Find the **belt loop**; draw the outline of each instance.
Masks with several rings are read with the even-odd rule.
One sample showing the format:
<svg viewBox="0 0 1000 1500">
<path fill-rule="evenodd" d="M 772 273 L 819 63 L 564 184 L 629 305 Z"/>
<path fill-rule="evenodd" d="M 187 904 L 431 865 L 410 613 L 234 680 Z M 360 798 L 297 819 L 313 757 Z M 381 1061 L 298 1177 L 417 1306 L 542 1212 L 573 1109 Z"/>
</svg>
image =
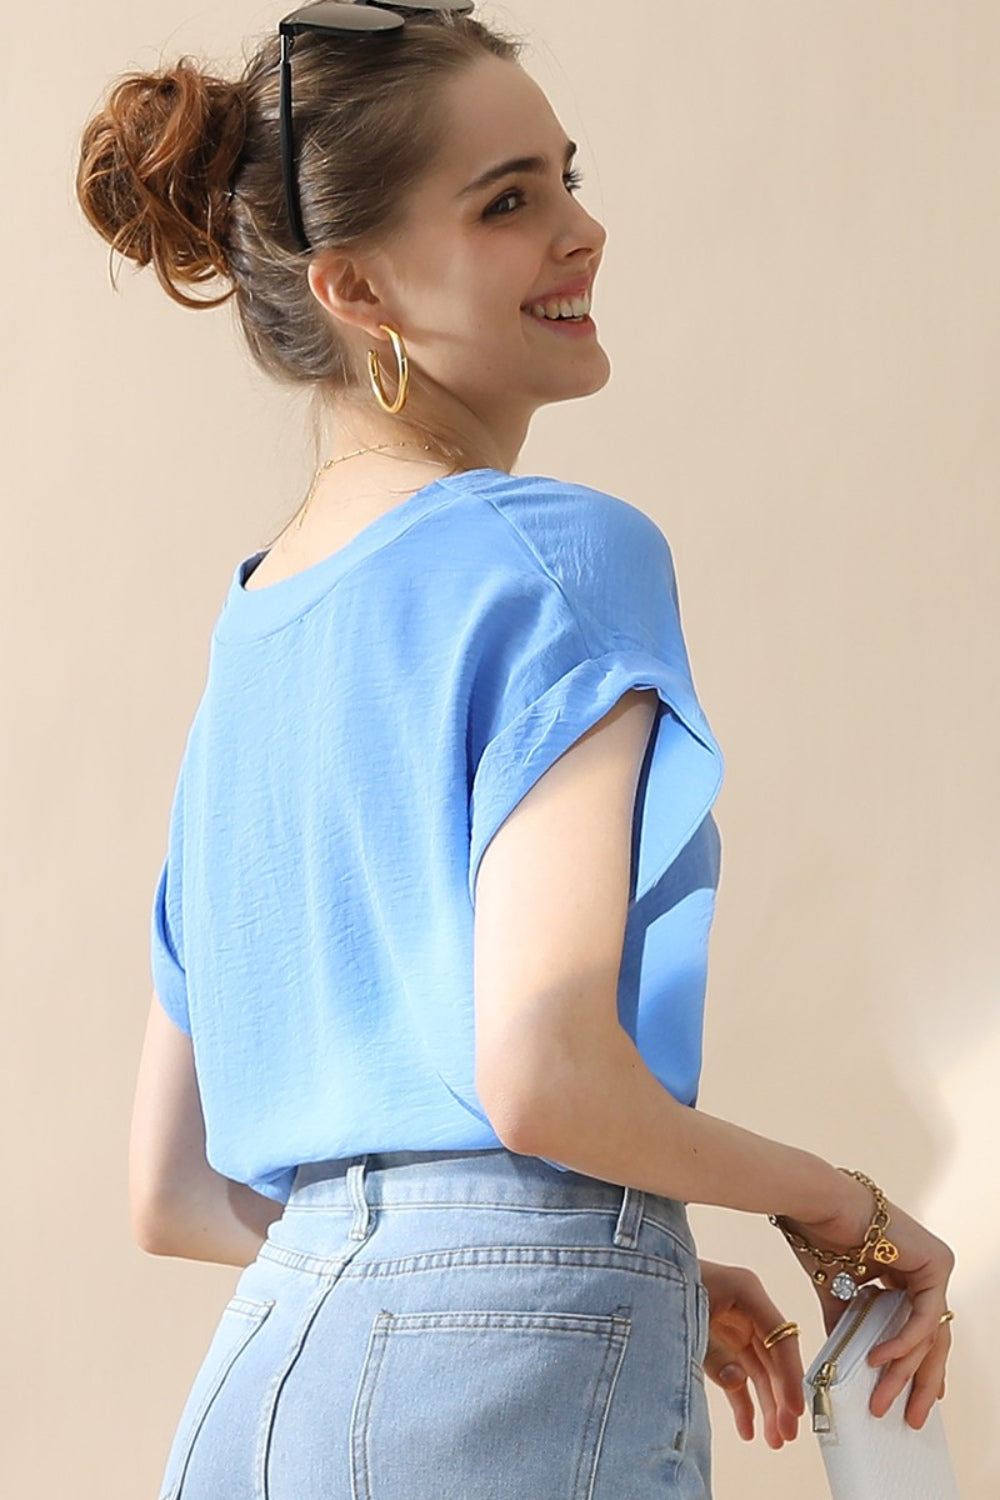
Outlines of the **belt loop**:
<svg viewBox="0 0 1000 1500">
<path fill-rule="evenodd" d="M 635 1248 L 643 1216 L 645 1197 L 644 1191 L 625 1185 L 613 1240 L 616 1247 Z"/>
<path fill-rule="evenodd" d="M 371 1216 L 370 1207 L 365 1194 L 365 1170 L 369 1159 L 366 1154 L 357 1162 L 352 1163 L 347 1169 L 346 1178 L 349 1195 L 354 1209 L 354 1218 L 348 1236 L 353 1239 L 362 1240 L 368 1235 Z"/>
</svg>

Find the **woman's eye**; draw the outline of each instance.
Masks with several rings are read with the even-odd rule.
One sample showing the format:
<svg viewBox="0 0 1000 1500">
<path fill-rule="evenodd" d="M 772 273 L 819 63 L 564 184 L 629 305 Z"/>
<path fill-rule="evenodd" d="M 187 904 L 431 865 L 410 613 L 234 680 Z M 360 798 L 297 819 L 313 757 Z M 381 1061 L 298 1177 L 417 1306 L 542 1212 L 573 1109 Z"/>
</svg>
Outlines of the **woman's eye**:
<svg viewBox="0 0 1000 1500">
<path fill-rule="evenodd" d="M 513 199 L 517 208 L 523 200 L 523 190 L 516 188 L 506 193 L 486 210 L 484 216 L 497 216 L 501 217 L 510 216 L 509 213 L 498 212 L 502 205 Z M 578 192 L 583 180 L 583 174 L 577 169 L 571 169 L 564 174 L 564 182 L 570 192 Z"/>
</svg>

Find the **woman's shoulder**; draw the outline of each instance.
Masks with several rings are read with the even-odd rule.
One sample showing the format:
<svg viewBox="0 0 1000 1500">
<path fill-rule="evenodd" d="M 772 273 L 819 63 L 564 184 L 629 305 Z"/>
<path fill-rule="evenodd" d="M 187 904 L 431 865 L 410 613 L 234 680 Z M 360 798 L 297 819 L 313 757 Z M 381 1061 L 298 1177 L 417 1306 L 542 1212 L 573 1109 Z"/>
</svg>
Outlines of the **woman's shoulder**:
<svg viewBox="0 0 1000 1500">
<path fill-rule="evenodd" d="M 551 519 L 560 526 L 575 520 L 578 528 L 603 526 L 619 530 L 631 528 L 638 533 L 654 531 L 663 536 L 653 519 L 638 507 L 617 494 L 576 480 L 541 474 L 518 474 L 493 471 L 493 481 L 485 491 L 486 497 L 512 522 L 529 524 L 534 520 Z"/>
<path fill-rule="evenodd" d="M 476 581 L 471 601 L 478 611 L 492 605 L 506 632 L 514 628 L 511 621 L 534 621 L 541 640 L 562 622 L 575 621 L 594 653 L 609 649 L 608 642 L 646 640 L 653 631 L 662 637 L 676 630 L 676 586 L 672 556 L 666 538 L 652 518 L 617 494 L 581 482 L 541 474 L 519 475 L 493 470 L 475 477 L 477 523 L 469 528 L 469 561 Z M 491 524 L 483 529 L 484 509 Z"/>
<path fill-rule="evenodd" d="M 514 474 L 491 470 L 485 484 L 477 485 L 477 493 L 498 513 L 545 570 L 577 576 L 591 574 L 595 568 L 614 571 L 618 565 L 631 571 L 652 557 L 662 564 L 670 559 L 667 539 L 652 517 L 616 493 L 575 480 L 540 474 Z"/>
</svg>

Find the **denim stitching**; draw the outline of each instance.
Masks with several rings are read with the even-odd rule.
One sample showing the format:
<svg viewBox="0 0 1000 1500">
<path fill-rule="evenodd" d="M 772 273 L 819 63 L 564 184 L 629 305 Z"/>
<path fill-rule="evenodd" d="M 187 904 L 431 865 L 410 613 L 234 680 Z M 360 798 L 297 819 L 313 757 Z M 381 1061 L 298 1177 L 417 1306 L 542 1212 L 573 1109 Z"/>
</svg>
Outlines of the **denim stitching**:
<svg viewBox="0 0 1000 1500">
<path fill-rule="evenodd" d="M 393 1198 L 387 1201 L 370 1200 L 373 1207 L 398 1211 L 449 1208 L 465 1209 L 482 1208 L 528 1213 L 586 1214 L 612 1215 L 619 1211 L 614 1203 L 588 1205 L 583 1207 L 557 1204 L 552 1206 L 514 1201 L 509 1202 L 477 1199 L 464 1197 L 460 1199 L 424 1199 L 400 1200 Z M 288 1214 L 301 1213 L 352 1213 L 354 1207 L 350 1204 L 312 1203 L 297 1201 L 287 1203 L 284 1211 Z"/>
<path fill-rule="evenodd" d="M 372 1203 L 375 1208 L 396 1212 L 448 1208 L 462 1210 L 483 1208 L 528 1214 L 596 1215 L 608 1218 L 616 1213 L 614 1205 L 583 1207 L 559 1206 L 549 1207 L 530 1204 L 472 1200 L 427 1200 L 408 1202 L 393 1201 L 386 1203 Z M 643 1221 L 669 1237 L 688 1257 L 697 1254 L 689 1242 L 679 1234 L 671 1224 L 658 1217 L 649 1209 L 649 1198 L 646 1194 Z M 351 1214 L 357 1211 L 349 1204 L 339 1205 L 298 1203 L 287 1205 L 282 1217 L 290 1219 L 297 1214 Z"/>
<path fill-rule="evenodd" d="M 277 1365 L 265 1393 L 262 1405 L 264 1418 L 258 1427 L 254 1463 L 254 1470 L 259 1482 L 255 1486 L 261 1500 L 268 1500 L 269 1488 L 268 1467 L 271 1444 L 278 1400 L 286 1379 L 299 1358 L 308 1332 L 335 1283 L 331 1282 L 307 1307 L 304 1316 L 291 1338 L 286 1357 L 282 1363 Z"/>
<path fill-rule="evenodd" d="M 590 1456 L 590 1471 L 583 1500 L 592 1500 L 602 1442 L 613 1392 L 625 1353 L 632 1324 L 627 1306 L 622 1305 L 617 1308 L 611 1320 L 612 1328 L 606 1340 L 605 1355 L 581 1442 L 574 1485 L 574 1494 L 578 1493 L 583 1479 L 583 1463 L 591 1444 L 590 1432 L 596 1417 L 602 1387 L 606 1385 L 603 1406 L 597 1431 L 593 1438 Z M 614 1368 L 609 1371 L 612 1359 L 617 1352 Z"/>
<path fill-rule="evenodd" d="M 325 1257 L 286 1249 L 267 1241 L 261 1247 L 258 1258 L 274 1261 L 291 1268 L 326 1276 L 341 1272 L 348 1278 L 386 1277 L 467 1266 L 506 1264 L 513 1265 L 543 1265 L 626 1270 L 639 1274 L 663 1277 L 684 1283 L 687 1279 L 680 1267 L 671 1261 L 636 1250 L 617 1250 L 600 1247 L 511 1245 L 507 1246 L 461 1247 L 381 1260 L 348 1262 L 342 1257 Z"/>
<path fill-rule="evenodd" d="M 392 1324 L 392 1314 L 381 1310 L 377 1315 L 372 1328 L 355 1395 L 350 1421 L 351 1500 L 360 1500 L 371 1495 L 371 1483 L 368 1439 L 369 1415 L 383 1358 L 387 1347 L 387 1336 Z"/>
<path fill-rule="evenodd" d="M 374 1278 L 450 1269 L 454 1267 L 504 1265 L 542 1265 L 579 1268 L 618 1269 L 675 1280 L 683 1284 L 687 1279 L 680 1268 L 672 1262 L 634 1250 L 619 1250 L 597 1247 L 561 1246 L 490 1245 L 478 1247 L 461 1247 L 419 1253 L 415 1255 L 354 1263 L 345 1274 L 350 1277 Z"/>
<path fill-rule="evenodd" d="M 179 1457 L 176 1480 L 166 1495 L 166 1500 L 181 1500 L 194 1447 L 209 1412 L 237 1360 L 262 1326 L 274 1305 L 274 1301 L 258 1302 L 234 1296 L 223 1310 L 220 1319 L 231 1311 L 248 1318 L 248 1323 L 235 1346 L 228 1350 L 221 1366 L 216 1370 L 214 1377 L 190 1423 L 184 1448 Z"/>
<path fill-rule="evenodd" d="M 306 1340 L 328 1297 L 336 1287 L 339 1279 L 335 1272 L 323 1278 L 329 1283 L 322 1286 L 318 1296 L 310 1301 L 291 1343 L 290 1351 L 283 1365 L 276 1370 L 265 1398 L 264 1406 L 267 1416 L 261 1427 L 258 1445 L 257 1470 L 260 1476 L 262 1500 L 268 1500 L 268 1484 L 267 1469 L 277 1406 L 284 1383 L 302 1354 Z M 341 1268 L 349 1264 L 350 1256 L 336 1263 Z M 350 1255 L 357 1254 L 361 1247 L 360 1242 L 352 1248 Z M 258 1256 L 263 1256 L 269 1244 L 265 1241 Z M 269 1256 L 271 1260 L 280 1256 Z"/>
<path fill-rule="evenodd" d="M 582 1334 L 619 1338 L 624 1335 L 616 1331 L 616 1325 L 627 1313 L 628 1309 L 617 1308 L 614 1315 L 514 1310 L 454 1310 L 396 1313 L 381 1309 L 377 1317 L 383 1321 L 391 1320 L 392 1330 L 401 1334 L 443 1331 L 477 1331 L 486 1328 L 541 1331 L 576 1336 Z"/>
<path fill-rule="evenodd" d="M 337 1275 L 340 1269 L 349 1262 L 343 1257 L 326 1257 L 304 1252 L 294 1251 L 267 1241 L 262 1244 L 257 1259 L 271 1261 L 293 1270 L 314 1274 L 325 1277 Z"/>
</svg>

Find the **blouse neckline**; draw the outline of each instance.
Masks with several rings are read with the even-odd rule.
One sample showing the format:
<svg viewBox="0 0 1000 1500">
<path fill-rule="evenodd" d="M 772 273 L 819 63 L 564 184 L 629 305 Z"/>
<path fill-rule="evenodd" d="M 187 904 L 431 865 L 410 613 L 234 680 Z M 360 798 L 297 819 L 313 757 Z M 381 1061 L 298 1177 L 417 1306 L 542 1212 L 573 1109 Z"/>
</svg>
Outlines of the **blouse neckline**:
<svg viewBox="0 0 1000 1500">
<path fill-rule="evenodd" d="M 213 633 L 216 638 L 249 638 L 270 633 L 297 619 L 328 592 L 347 572 L 391 543 L 419 519 L 452 501 L 456 493 L 478 476 L 499 474 L 499 469 L 478 468 L 435 479 L 366 524 L 350 540 L 316 562 L 288 576 L 257 588 L 245 588 L 246 580 L 270 549 L 264 549 L 240 560 L 234 569 L 224 604 Z"/>
</svg>

